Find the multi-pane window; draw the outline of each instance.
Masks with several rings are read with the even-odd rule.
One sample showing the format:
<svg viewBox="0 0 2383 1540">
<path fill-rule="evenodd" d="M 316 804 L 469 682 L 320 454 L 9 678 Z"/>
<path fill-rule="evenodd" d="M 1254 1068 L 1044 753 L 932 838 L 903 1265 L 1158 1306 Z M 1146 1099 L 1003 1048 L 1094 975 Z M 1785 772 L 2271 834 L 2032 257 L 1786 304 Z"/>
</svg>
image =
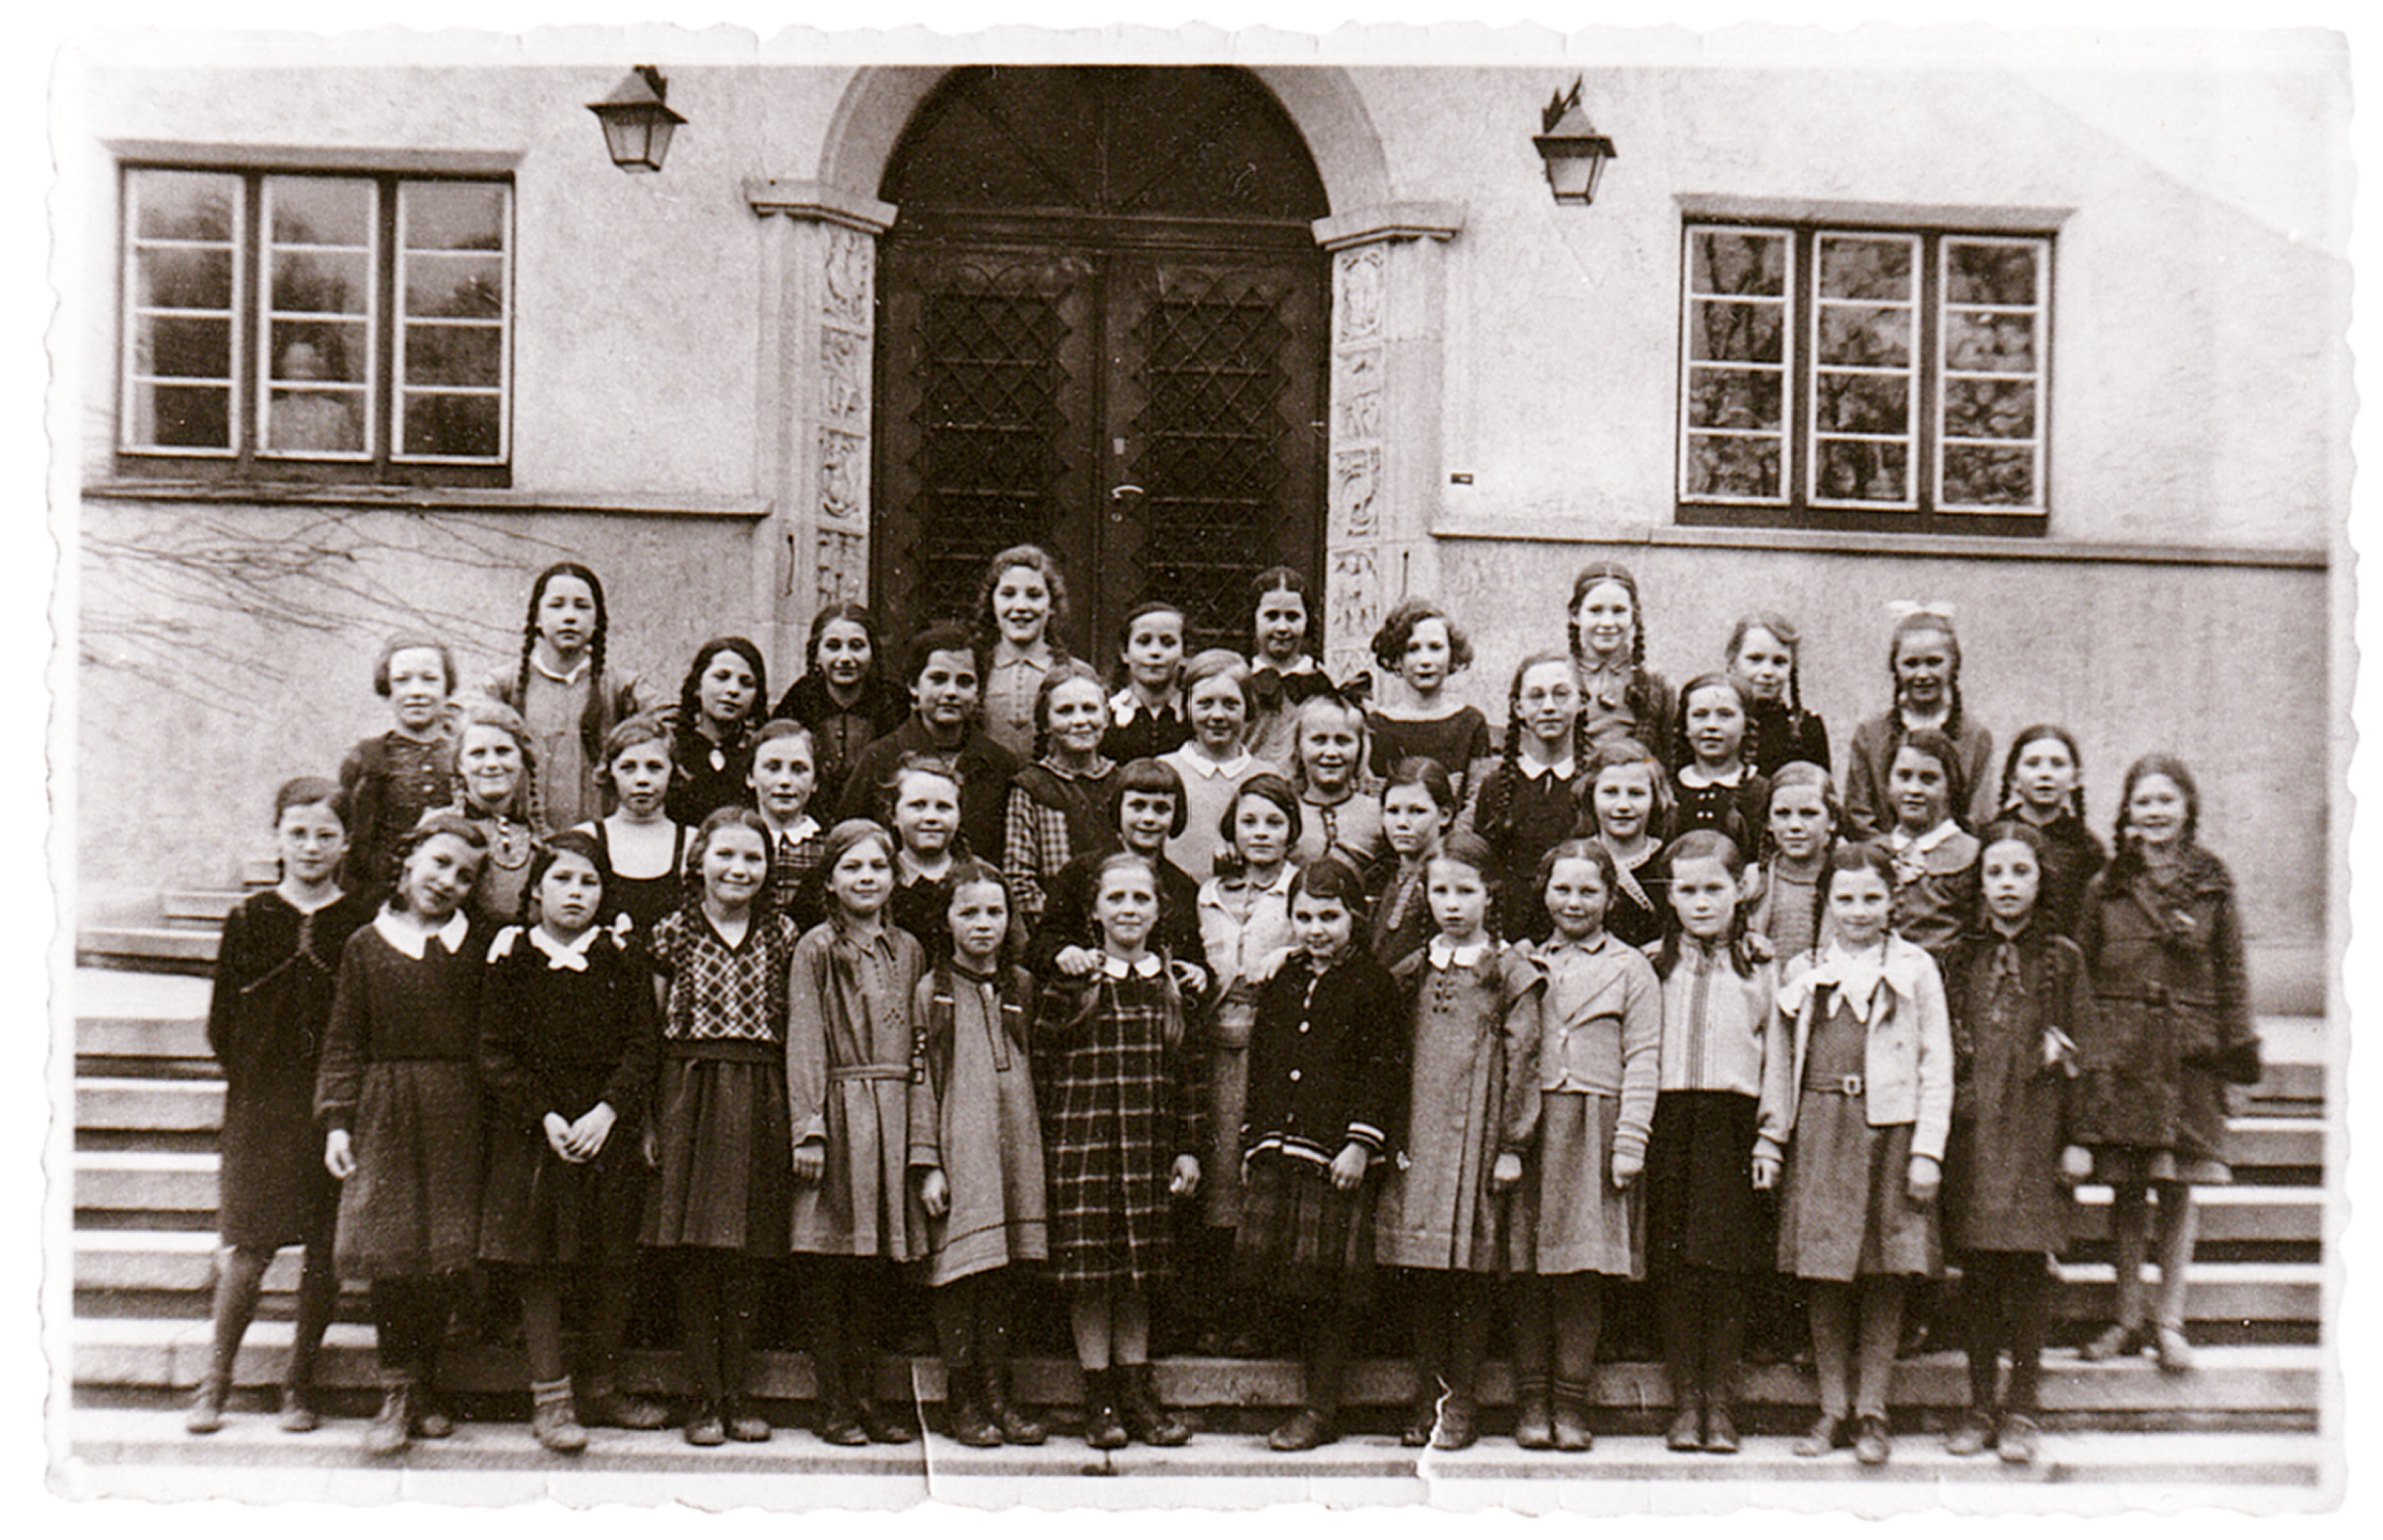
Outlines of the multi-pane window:
<svg viewBox="0 0 2383 1540">
<path fill-rule="evenodd" d="M 1986 516 L 2041 516 L 2046 506 L 2045 402 L 2051 242 L 2043 237 L 1696 223 L 1685 228 L 1678 488 L 1683 516 L 1885 526 L 1945 515 L 1934 527 Z"/>
<path fill-rule="evenodd" d="M 502 467 L 509 456 L 510 184 L 506 181 L 143 167 L 127 170 L 121 449 L 176 468 L 218 462 L 265 476 L 306 472 L 360 477 L 458 475 Z"/>
</svg>

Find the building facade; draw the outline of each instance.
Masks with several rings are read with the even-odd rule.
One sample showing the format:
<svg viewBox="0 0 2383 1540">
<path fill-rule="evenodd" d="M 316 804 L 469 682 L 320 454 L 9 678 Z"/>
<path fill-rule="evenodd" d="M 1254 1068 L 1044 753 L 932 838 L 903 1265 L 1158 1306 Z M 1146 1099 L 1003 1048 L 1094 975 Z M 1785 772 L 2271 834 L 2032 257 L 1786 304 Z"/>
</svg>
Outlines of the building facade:
<svg viewBox="0 0 2383 1540">
<path fill-rule="evenodd" d="M 588 113 L 625 63 L 412 59 L 341 42 L 179 58 L 168 47 L 86 50 L 62 74 L 60 272 L 72 346 L 56 412 L 81 583 L 75 732 L 79 892 L 86 914 L 226 875 L 262 847 L 271 787 L 383 726 L 371 659 L 394 629 L 445 635 L 472 679 L 513 666 L 530 574 L 571 553 L 606 580 L 614 656 L 670 700 L 700 638 L 752 635 L 782 690 L 822 603 L 865 597 L 897 628 L 964 603 L 973 568 L 1013 538 L 1051 543 L 1076 590 L 1070 645 L 1106 663 L 1125 608 L 1153 592 L 1189 601 L 1198 634 L 1245 645 L 1247 574 L 1288 560 L 1320 583 L 1328 666 L 1352 673 L 1382 612 L 1405 593 L 1437 594 L 1469 627 L 1481 663 L 1458 684 L 1499 723 L 1513 662 L 1562 638 L 1572 572 L 1599 558 L 1636 570 L 1651 662 L 1677 680 L 1714 666 L 1739 614 L 1774 608 L 1801 624 L 1803 693 L 1841 743 L 1887 700 L 1887 603 L 1942 601 L 1958 609 L 1965 708 L 1998 732 L 2055 720 L 2080 736 L 2091 820 L 2106 832 L 2126 761 L 2169 747 L 2202 774 L 2205 836 L 2242 878 L 2261 999 L 2271 1009 L 2320 1010 L 2339 891 L 2349 458 L 2347 62 L 2337 38 L 2279 34 L 2216 60 L 2185 40 L 2148 40 L 2125 65 L 1915 42 L 1888 58 L 1832 39 L 1754 38 L 1481 64 L 1028 66 L 688 59 L 662 64 L 680 128 L 658 175 L 622 175 Z M 1533 144 L 1542 104 L 1580 75 L 1584 109 L 1620 151 L 1588 206 L 1556 203 Z"/>
</svg>

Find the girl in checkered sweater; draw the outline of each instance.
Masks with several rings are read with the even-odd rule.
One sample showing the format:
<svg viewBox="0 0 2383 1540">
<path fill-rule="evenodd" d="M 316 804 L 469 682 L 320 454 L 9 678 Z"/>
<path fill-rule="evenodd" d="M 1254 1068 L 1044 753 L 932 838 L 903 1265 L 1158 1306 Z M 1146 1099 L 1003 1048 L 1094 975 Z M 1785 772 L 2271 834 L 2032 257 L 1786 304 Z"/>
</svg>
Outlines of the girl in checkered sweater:
<svg viewBox="0 0 2383 1540">
<path fill-rule="evenodd" d="M 767 827 L 756 809 L 717 808 L 701 823 L 688 854 L 687 886 L 701 896 L 658 924 L 650 942 L 663 1009 L 661 1061 L 650 1135 L 655 1168 L 640 1241 L 666 1251 L 675 1279 L 682 1348 L 698 1399 L 683 1431 L 690 1445 L 765 1441 L 771 1426 L 745 1399 L 746 1371 L 764 1268 L 788 1252 L 791 1146 L 785 1071 L 788 970 L 797 938 L 793 924 L 767 905 L 775 855 Z"/>
</svg>

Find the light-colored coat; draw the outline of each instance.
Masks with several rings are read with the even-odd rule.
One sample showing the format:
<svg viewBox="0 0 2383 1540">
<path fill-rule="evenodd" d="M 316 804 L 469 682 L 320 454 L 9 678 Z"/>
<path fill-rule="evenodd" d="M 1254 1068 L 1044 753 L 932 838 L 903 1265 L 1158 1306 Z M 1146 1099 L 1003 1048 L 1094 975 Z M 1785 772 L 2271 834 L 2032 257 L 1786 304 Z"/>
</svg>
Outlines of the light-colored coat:
<svg viewBox="0 0 2383 1540">
<path fill-rule="evenodd" d="M 1935 962 L 1922 948 L 1890 935 L 1886 939 L 1882 974 L 1868 1004 L 1862 1089 L 1868 1122 L 1875 1127 L 1914 1123 L 1912 1154 L 1942 1161 L 1950 1128 L 1955 1066 L 1946 997 Z M 1842 990 L 1850 960 L 1832 944 L 1816 962 L 1798 962 L 1778 993 L 1779 1010 L 1793 1025 L 1793 1053 L 1767 1056 L 1756 1138 L 1756 1156 L 1780 1160 L 1792 1137 L 1806 1052 L 1815 1023 L 1815 1005 L 1823 993 L 1855 1004 Z"/>
</svg>

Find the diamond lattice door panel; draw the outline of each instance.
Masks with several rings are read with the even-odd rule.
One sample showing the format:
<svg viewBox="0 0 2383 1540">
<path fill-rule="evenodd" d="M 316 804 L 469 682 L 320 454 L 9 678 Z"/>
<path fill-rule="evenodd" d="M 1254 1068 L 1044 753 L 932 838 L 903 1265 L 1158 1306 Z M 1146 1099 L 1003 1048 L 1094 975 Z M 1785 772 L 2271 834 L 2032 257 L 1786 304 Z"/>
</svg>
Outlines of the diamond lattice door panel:
<svg viewBox="0 0 2383 1540">
<path fill-rule="evenodd" d="M 1196 252 L 936 241 L 885 243 L 881 289 L 876 596 L 893 636 L 928 619 L 964 616 L 986 560 L 1006 545 L 1034 540 L 1061 557 L 1076 600 L 1066 639 L 1079 655 L 1104 661 L 1115 654 L 1117 626 L 1135 603 L 1160 596 L 1186 605 L 1193 645 L 1247 646 L 1247 582 L 1264 566 L 1285 562 L 1316 574 L 1321 535 L 1322 260 L 1316 252 Z"/>
</svg>

